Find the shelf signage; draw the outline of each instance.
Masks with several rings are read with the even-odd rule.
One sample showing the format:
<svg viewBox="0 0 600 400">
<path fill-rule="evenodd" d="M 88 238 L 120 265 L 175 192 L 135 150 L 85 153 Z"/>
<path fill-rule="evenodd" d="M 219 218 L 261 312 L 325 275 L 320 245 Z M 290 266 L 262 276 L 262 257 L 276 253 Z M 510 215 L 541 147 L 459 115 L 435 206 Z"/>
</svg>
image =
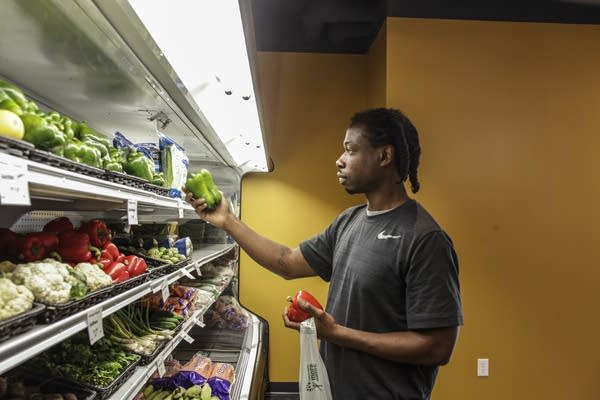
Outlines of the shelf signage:
<svg viewBox="0 0 600 400">
<path fill-rule="evenodd" d="M 137 200 L 132 199 L 128 199 L 127 204 L 127 212 L 128 224 L 131 225 L 138 225 L 138 207 Z"/>
<path fill-rule="evenodd" d="M 190 344 L 194 342 L 194 338 L 191 337 L 187 332 L 183 332 L 182 335 L 183 341 L 184 339 L 187 343 L 191 343 Z"/>
<path fill-rule="evenodd" d="M 183 203 L 181 199 L 177 199 L 178 205 L 178 215 L 179 219 L 185 218 L 184 217 L 184 212 Z"/>
<path fill-rule="evenodd" d="M 166 371 L 166 369 L 164 363 L 164 357 L 161 353 L 161 355 L 157 356 L 156 361 L 157 365 L 157 369 L 159 377 L 163 377 L 165 375 Z"/>
<path fill-rule="evenodd" d="M 188 271 L 186 267 L 182 268 L 181 267 L 181 272 L 182 272 L 184 276 L 190 279 L 196 279 L 196 277 L 191 274 L 190 271 Z"/>
<path fill-rule="evenodd" d="M 91 346 L 104 336 L 102 320 L 102 309 L 103 308 L 99 307 L 94 309 L 90 309 L 87 314 L 88 335 Z"/>
<path fill-rule="evenodd" d="M 31 205 L 28 182 L 28 171 L 26 161 L 17 157 L 14 157 L 4 153 L 0 153 L 0 204 L 5 205 Z"/>
</svg>

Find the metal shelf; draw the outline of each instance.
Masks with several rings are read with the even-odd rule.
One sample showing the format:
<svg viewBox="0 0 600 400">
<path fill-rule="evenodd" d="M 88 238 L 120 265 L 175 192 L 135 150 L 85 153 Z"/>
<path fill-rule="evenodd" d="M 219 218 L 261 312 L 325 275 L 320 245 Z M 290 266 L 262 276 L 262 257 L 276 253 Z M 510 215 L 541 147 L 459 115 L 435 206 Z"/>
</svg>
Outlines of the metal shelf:
<svg viewBox="0 0 600 400">
<path fill-rule="evenodd" d="M 146 282 L 136 287 L 98 304 L 51 324 L 45 325 L 37 325 L 29 331 L 0 343 L 0 375 L 80 331 L 87 328 L 87 316 L 92 311 L 102 311 L 103 318 L 115 312 L 133 302 L 154 291 L 157 286 L 157 281 L 161 286 L 166 282 L 170 284 L 182 278 L 185 274 L 183 270 L 191 271 L 198 266 L 204 264 L 225 254 L 235 246 L 235 244 L 208 244 L 202 249 L 194 251 L 193 262 L 182 268 L 156 280 Z"/>
</svg>

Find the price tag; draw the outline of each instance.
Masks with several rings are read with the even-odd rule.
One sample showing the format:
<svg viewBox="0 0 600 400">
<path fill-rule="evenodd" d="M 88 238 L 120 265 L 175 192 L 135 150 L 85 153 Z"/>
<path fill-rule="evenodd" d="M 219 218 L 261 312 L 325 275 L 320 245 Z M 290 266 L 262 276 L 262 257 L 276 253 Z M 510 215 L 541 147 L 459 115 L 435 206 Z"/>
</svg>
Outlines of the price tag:
<svg viewBox="0 0 600 400">
<path fill-rule="evenodd" d="M 181 269 L 181 270 L 184 276 L 185 276 L 190 279 L 196 279 L 196 277 L 191 274 L 185 267 Z"/>
<path fill-rule="evenodd" d="M 183 203 L 181 199 L 177 199 L 178 203 L 178 216 L 180 219 L 184 218 L 184 214 Z"/>
<path fill-rule="evenodd" d="M 182 337 L 186 342 L 191 344 L 192 343 L 194 342 L 194 338 L 193 338 L 186 332 L 185 331 L 182 335 Z"/>
<path fill-rule="evenodd" d="M 5 205 L 31 205 L 29 193 L 27 164 L 24 160 L 16 157 L 12 157 L 4 153 L 0 153 L 0 204 Z"/>
<path fill-rule="evenodd" d="M 200 327 L 205 327 L 205 323 L 203 321 L 203 316 L 199 316 L 201 317 L 197 317 L 194 319 L 194 323 Z"/>
<path fill-rule="evenodd" d="M 87 314 L 88 334 L 90 342 L 92 345 L 104 336 L 102 320 L 102 308 L 98 308 L 94 310 L 90 310 Z"/>
<path fill-rule="evenodd" d="M 162 300 L 165 302 L 166 302 L 170 295 L 169 287 L 168 286 L 168 282 L 166 278 L 164 278 L 163 283 L 161 287 Z"/>
<path fill-rule="evenodd" d="M 157 369 L 159 377 L 163 377 L 166 372 L 166 369 L 164 363 L 164 357 L 160 356 L 158 357 L 157 358 Z"/>
<path fill-rule="evenodd" d="M 195 264 L 196 272 L 199 277 L 202 276 L 201 266 L 200 263 L 197 263 Z"/>
<path fill-rule="evenodd" d="M 138 225 L 138 207 L 137 200 L 129 199 L 127 202 L 127 212 L 128 224 L 131 225 Z"/>
</svg>

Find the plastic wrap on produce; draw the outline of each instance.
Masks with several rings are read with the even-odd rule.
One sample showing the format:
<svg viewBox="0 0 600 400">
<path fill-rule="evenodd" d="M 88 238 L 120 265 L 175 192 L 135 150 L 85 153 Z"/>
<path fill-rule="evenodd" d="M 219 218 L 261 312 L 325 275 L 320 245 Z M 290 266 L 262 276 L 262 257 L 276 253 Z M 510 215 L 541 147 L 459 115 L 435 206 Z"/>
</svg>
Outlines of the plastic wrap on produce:
<svg viewBox="0 0 600 400">
<path fill-rule="evenodd" d="M 179 191 L 179 189 L 183 187 L 187 178 L 189 164 L 189 160 L 183 147 L 167 136 L 160 132 L 157 132 L 159 139 L 159 145 L 161 156 L 161 163 L 165 178 L 165 187 Z"/>
</svg>

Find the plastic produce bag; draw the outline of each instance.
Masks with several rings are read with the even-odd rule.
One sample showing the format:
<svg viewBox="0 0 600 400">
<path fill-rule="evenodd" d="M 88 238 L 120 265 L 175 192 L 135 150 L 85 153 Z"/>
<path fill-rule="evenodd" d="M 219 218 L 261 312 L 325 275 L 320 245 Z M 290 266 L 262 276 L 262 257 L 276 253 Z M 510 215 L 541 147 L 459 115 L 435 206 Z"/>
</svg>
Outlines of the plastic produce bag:
<svg viewBox="0 0 600 400">
<path fill-rule="evenodd" d="M 301 323 L 300 330 L 300 363 L 299 384 L 300 400 L 332 400 L 332 396 L 328 377 L 326 369 L 318 350 L 316 330 L 313 317 Z"/>
</svg>

